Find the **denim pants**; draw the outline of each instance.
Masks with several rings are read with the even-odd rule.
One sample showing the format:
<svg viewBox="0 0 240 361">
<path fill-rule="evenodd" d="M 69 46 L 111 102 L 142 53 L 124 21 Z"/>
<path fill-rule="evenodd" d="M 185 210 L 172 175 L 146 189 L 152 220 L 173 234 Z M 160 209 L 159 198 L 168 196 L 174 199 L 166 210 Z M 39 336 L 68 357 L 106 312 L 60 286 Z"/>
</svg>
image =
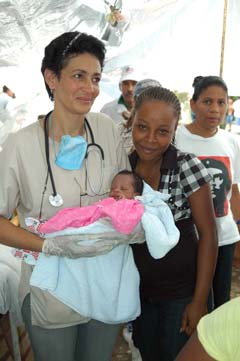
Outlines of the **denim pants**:
<svg viewBox="0 0 240 361">
<path fill-rule="evenodd" d="M 92 320 L 87 323 L 77 325 L 63 328 L 51 329 L 47 329 L 32 325 L 31 320 L 30 299 L 30 295 L 27 295 L 22 306 L 22 313 L 26 328 L 29 334 L 30 339 L 34 355 L 34 361 L 111 361 L 114 345 L 119 332 L 119 325 L 115 325 L 105 324 L 96 320 Z"/>
<path fill-rule="evenodd" d="M 213 281 L 213 288 L 214 308 L 218 307 L 224 303 L 230 300 L 231 283 L 232 277 L 232 266 L 234 254 L 235 247 L 235 243 L 228 245 L 219 247 L 218 252 L 217 264 Z"/>
<path fill-rule="evenodd" d="M 141 315 L 133 322 L 133 338 L 135 345 L 139 348 L 143 361 L 173 361 L 188 339 L 188 337 L 184 332 L 180 332 L 182 317 L 183 312 L 187 304 L 191 303 L 192 297 L 173 300 L 162 300 L 155 302 L 143 302 Z"/>
</svg>

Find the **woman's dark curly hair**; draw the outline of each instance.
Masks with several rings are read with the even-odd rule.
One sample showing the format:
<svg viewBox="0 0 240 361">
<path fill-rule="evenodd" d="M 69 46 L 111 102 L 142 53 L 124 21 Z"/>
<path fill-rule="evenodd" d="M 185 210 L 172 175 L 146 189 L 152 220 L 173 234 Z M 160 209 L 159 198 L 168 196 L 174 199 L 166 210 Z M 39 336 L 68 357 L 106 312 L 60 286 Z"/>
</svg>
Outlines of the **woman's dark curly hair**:
<svg viewBox="0 0 240 361">
<path fill-rule="evenodd" d="M 104 44 L 94 36 L 85 33 L 75 32 L 66 32 L 59 36 L 53 40 L 46 46 L 43 60 L 42 61 L 41 71 L 43 76 L 46 69 L 50 69 L 55 73 L 58 78 L 60 78 L 61 72 L 64 67 L 66 67 L 70 59 L 80 54 L 88 53 L 96 57 L 99 61 L 102 69 L 103 69 L 106 50 Z M 53 100 L 53 96 L 51 91 L 49 87 L 45 81 L 46 89 L 51 100 Z"/>
<path fill-rule="evenodd" d="M 226 84 L 222 78 L 218 76 L 198 76 L 194 78 L 192 86 L 193 86 L 194 90 L 193 97 L 192 95 L 192 100 L 196 102 L 198 99 L 201 93 L 210 86 L 217 86 L 221 87 L 228 95 L 228 89 Z"/>
</svg>

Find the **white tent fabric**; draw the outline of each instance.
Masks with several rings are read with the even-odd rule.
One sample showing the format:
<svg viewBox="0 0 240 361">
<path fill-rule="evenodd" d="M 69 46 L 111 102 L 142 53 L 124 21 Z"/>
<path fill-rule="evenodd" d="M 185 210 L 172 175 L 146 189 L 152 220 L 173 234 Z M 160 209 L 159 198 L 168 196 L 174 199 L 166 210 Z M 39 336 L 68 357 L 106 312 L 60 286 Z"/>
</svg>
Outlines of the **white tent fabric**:
<svg viewBox="0 0 240 361">
<path fill-rule="evenodd" d="M 198 75 L 219 75 L 223 20 L 224 0 L 121 0 L 116 1 L 92 0 L 41 0 L 37 2 L 33 0 L 0 0 L 0 87 L 5 84 L 16 93 L 16 106 L 27 104 L 27 108 L 31 115 L 31 122 L 39 114 L 45 113 L 51 106 L 46 94 L 40 70 L 40 65 L 43 55 L 44 47 L 55 37 L 66 31 L 78 30 L 87 32 L 105 40 L 107 48 L 107 58 L 101 88 L 101 95 L 97 101 L 94 109 L 98 110 L 105 102 L 118 95 L 118 83 L 120 72 L 122 67 L 129 64 L 135 66 L 144 77 L 153 77 L 159 80 L 162 85 L 174 90 L 192 92 L 191 84 L 194 77 Z M 224 58 L 223 77 L 229 86 L 229 95 L 240 95 L 240 73 L 239 69 L 240 49 L 239 45 L 240 23 L 240 0 L 228 0 L 226 35 Z M 124 19 L 115 27 L 110 26 L 106 19 L 111 3 L 119 6 Z M 2 123 L 7 120 L 0 117 Z M 1 143 L 1 128 L 0 130 L 0 145 Z"/>
</svg>

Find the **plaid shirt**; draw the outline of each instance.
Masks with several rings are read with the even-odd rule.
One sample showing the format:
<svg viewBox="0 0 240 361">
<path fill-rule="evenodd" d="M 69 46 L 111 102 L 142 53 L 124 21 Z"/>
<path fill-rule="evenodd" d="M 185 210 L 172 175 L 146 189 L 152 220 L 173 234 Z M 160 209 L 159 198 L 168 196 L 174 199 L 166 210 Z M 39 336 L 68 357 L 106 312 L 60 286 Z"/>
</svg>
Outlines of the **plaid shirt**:
<svg viewBox="0 0 240 361">
<path fill-rule="evenodd" d="M 211 177 L 201 162 L 195 155 L 188 153 L 184 153 L 175 148 L 173 145 L 170 145 L 166 152 L 164 153 L 160 171 L 161 176 L 158 189 L 160 192 L 169 194 L 170 198 L 167 202 L 173 214 L 175 221 L 191 218 L 191 210 L 189 205 L 188 198 L 191 194 L 199 189 L 203 185 L 211 180 Z M 138 155 L 135 150 L 129 157 L 130 162 L 133 169 L 134 170 L 137 164 Z"/>
</svg>

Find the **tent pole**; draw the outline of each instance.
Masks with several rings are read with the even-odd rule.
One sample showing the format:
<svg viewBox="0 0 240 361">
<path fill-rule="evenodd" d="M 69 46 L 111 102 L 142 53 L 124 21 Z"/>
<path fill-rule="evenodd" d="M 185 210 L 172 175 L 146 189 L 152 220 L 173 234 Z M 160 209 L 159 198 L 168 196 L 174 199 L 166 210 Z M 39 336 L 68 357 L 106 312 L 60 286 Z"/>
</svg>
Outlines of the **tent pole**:
<svg viewBox="0 0 240 361">
<path fill-rule="evenodd" d="M 220 68 L 220 70 L 219 74 L 221 78 L 223 74 L 224 57 L 225 41 L 226 32 L 227 16 L 228 0 L 224 0 L 224 4 L 223 21 L 223 29 L 222 33 L 221 50 Z"/>
</svg>

